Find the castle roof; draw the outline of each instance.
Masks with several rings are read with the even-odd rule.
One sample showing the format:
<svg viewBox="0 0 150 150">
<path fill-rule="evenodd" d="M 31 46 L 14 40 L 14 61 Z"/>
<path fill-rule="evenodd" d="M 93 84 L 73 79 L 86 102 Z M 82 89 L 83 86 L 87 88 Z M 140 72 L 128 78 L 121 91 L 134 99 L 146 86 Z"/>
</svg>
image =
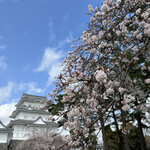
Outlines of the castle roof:
<svg viewBox="0 0 150 150">
<path fill-rule="evenodd" d="M 13 131 L 13 129 L 6 127 L 0 120 L 0 133 L 8 133 Z"/>
<path fill-rule="evenodd" d="M 38 102 L 42 103 L 46 101 L 47 101 L 47 97 L 41 96 L 32 95 L 23 93 L 20 100 L 16 105 L 17 107 L 21 105 L 21 103 L 22 105 L 24 101 L 32 102 L 35 103 L 33 102 Z"/>
<path fill-rule="evenodd" d="M 12 112 L 11 116 L 9 117 L 11 118 L 15 118 L 18 114 L 20 112 L 36 113 L 39 114 L 50 114 L 49 112 L 44 109 L 46 108 L 41 108 L 41 109 L 28 106 L 22 104 L 25 102 L 29 102 L 34 103 L 38 102 L 39 103 L 44 104 L 44 102 L 47 102 L 47 97 L 41 96 L 32 95 L 23 93 L 20 100 L 16 105 L 16 110 Z"/>
<path fill-rule="evenodd" d="M 32 126 L 47 127 L 51 128 L 52 127 L 58 127 L 58 124 L 56 123 L 44 121 L 41 117 L 38 117 L 37 119 L 33 121 L 34 120 L 24 120 L 20 119 L 16 120 L 11 120 L 9 124 L 8 123 L 7 127 L 11 128 L 15 125 L 17 124 L 18 125 Z"/>
<path fill-rule="evenodd" d="M 41 109 L 31 109 L 24 107 L 20 108 L 22 107 L 18 107 L 15 111 L 13 111 L 10 117 L 11 118 L 15 118 L 18 114 L 20 112 L 35 113 L 36 113 L 40 115 L 41 114 L 49 114 L 51 113 L 43 109 L 39 110 Z"/>
</svg>

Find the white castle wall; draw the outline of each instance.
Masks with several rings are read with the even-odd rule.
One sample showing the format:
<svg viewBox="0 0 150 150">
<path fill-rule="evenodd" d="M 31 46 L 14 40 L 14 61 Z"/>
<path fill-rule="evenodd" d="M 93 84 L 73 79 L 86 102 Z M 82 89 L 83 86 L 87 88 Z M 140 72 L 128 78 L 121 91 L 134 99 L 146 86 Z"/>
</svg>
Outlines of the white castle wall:
<svg viewBox="0 0 150 150">
<path fill-rule="evenodd" d="M 8 135 L 8 133 L 0 133 L 0 143 L 7 143 Z"/>
<path fill-rule="evenodd" d="M 29 106 L 39 108 L 44 108 L 45 106 L 44 102 L 43 104 L 39 102 L 33 103 L 34 102 L 29 102 L 25 101 L 25 103 L 24 101 L 22 105 L 26 105 L 28 107 Z"/>
<path fill-rule="evenodd" d="M 50 116 L 49 114 L 45 115 L 47 114 L 42 114 L 38 113 L 40 114 L 34 113 L 25 112 L 21 112 L 13 119 L 15 120 L 19 119 L 28 120 L 35 120 L 39 117 L 41 116 L 44 121 L 48 121 Z"/>
<path fill-rule="evenodd" d="M 43 128 L 42 126 L 40 127 L 29 127 L 22 125 L 16 125 L 12 128 L 14 128 L 13 137 L 12 139 L 15 140 L 24 140 L 29 138 L 33 133 L 34 131 L 34 133 L 38 133 L 43 132 L 41 133 L 45 132 L 48 133 L 57 132 L 57 128 L 49 127 L 51 128 Z"/>
</svg>

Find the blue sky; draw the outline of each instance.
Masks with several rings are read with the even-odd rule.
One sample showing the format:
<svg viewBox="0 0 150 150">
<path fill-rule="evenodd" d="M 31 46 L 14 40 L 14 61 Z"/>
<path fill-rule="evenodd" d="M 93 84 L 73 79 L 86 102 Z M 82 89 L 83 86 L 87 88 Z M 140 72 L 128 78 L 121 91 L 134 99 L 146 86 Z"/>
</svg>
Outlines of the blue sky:
<svg viewBox="0 0 150 150">
<path fill-rule="evenodd" d="M 87 28 L 87 24 L 91 18 L 86 14 L 88 11 L 88 5 L 91 4 L 96 8 L 97 4 L 102 2 L 102 0 L 0 0 L 0 119 L 6 124 L 8 120 L 7 117 L 12 111 L 15 108 L 14 105 L 18 101 L 21 96 L 23 92 L 30 94 L 40 95 L 48 97 L 48 93 L 51 92 L 54 87 L 54 77 L 59 73 L 60 69 L 60 65 L 62 61 L 67 55 L 68 51 L 71 51 L 72 40 L 77 36 L 81 34 L 83 30 Z"/>
</svg>

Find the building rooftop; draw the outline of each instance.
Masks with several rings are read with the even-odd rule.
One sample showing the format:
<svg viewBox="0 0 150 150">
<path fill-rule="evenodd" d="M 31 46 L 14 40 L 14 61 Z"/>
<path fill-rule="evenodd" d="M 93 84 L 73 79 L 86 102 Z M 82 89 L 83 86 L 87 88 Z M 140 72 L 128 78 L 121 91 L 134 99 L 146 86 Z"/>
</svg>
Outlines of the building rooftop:
<svg viewBox="0 0 150 150">
<path fill-rule="evenodd" d="M 11 128 L 15 125 L 17 124 L 18 125 L 33 126 L 47 127 L 51 128 L 52 127 L 58 127 L 58 124 L 56 123 L 44 121 L 41 117 L 38 117 L 37 119 L 33 121 L 34 120 L 24 120 L 20 119 L 16 120 L 11 120 L 9 124 L 8 123 L 7 127 Z M 38 121 L 40 120 L 43 122 L 41 123 L 36 122 Z"/>
<path fill-rule="evenodd" d="M 40 96 L 32 95 L 23 93 L 20 100 L 16 105 L 16 110 L 12 112 L 12 113 L 10 117 L 11 118 L 15 118 L 18 113 L 21 112 L 35 113 L 42 114 L 50 114 L 45 107 L 46 106 L 47 98 L 48 97 Z M 33 104 L 37 102 L 42 104 L 46 104 L 41 106 L 43 107 L 41 108 L 40 108 L 32 106 L 27 106 L 23 104 L 25 102 L 29 102 L 33 103 Z"/>
<path fill-rule="evenodd" d="M 33 102 L 38 102 L 43 103 L 47 101 L 47 97 L 41 96 L 32 95 L 23 93 L 20 100 L 16 105 L 17 107 L 21 105 L 24 101 L 32 102 L 35 103 Z"/>
<path fill-rule="evenodd" d="M 0 133 L 6 133 L 14 131 L 13 130 L 13 129 L 6 127 L 0 120 Z"/>
</svg>

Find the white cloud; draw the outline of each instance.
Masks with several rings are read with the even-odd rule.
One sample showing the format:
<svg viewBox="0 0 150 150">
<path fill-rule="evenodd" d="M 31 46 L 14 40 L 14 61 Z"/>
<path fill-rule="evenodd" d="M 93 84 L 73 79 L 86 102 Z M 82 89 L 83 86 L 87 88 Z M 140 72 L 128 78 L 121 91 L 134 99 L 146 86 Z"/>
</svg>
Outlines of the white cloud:
<svg viewBox="0 0 150 150">
<path fill-rule="evenodd" d="M 46 48 L 42 57 L 42 59 L 40 65 L 34 70 L 37 72 L 47 71 L 49 76 L 48 77 L 47 85 L 48 87 L 53 80 L 54 82 L 54 77 L 58 77 L 56 76 L 59 75 L 62 68 L 61 63 L 63 62 L 61 62 L 65 57 L 67 53 L 62 50 L 65 45 L 71 43 L 73 39 L 71 31 L 69 35 L 69 36 L 65 37 L 67 38 L 63 40 L 59 42 L 58 42 L 57 46 L 52 48 L 50 47 L 48 47 Z"/>
<path fill-rule="evenodd" d="M 49 75 L 47 83 L 47 86 L 51 85 L 50 84 L 54 79 L 56 77 L 59 75 L 62 69 L 61 62 L 58 61 L 58 62 L 52 65 L 51 68 L 48 73 Z"/>
<path fill-rule="evenodd" d="M 8 82 L 8 85 L 0 88 L 0 103 L 3 102 L 5 102 L 9 100 L 12 95 L 12 92 L 15 86 L 15 83 L 13 82 Z"/>
<path fill-rule="evenodd" d="M 11 114 L 15 109 L 15 104 L 17 103 L 13 102 L 9 104 L 6 104 L 0 105 L 0 120 L 5 124 L 3 125 L 7 125 L 9 123 L 10 119 L 9 117 Z"/>
<path fill-rule="evenodd" d="M 69 16 L 69 13 L 67 13 L 63 16 L 62 20 L 63 18 L 63 22 L 64 21 L 68 20 Z"/>
<path fill-rule="evenodd" d="M 0 56 L 0 68 L 2 69 L 6 69 L 7 67 L 6 60 L 4 56 Z"/>
<path fill-rule="evenodd" d="M 54 65 L 62 58 L 63 54 L 62 52 L 57 50 L 56 48 L 51 48 L 49 47 L 45 49 L 42 59 L 41 64 L 34 70 L 38 72 L 45 71 L 49 71 L 50 68 Z"/>
<path fill-rule="evenodd" d="M 55 78 L 60 72 L 61 66 L 60 68 L 61 62 L 61 60 L 64 56 L 62 52 L 63 51 L 57 51 L 59 50 L 55 48 L 51 48 L 49 47 L 45 49 L 44 54 L 42 58 L 41 64 L 34 70 L 38 72 L 47 71 L 49 75 L 47 85 L 48 86 L 50 82 L 54 80 L 54 76 Z"/>
<path fill-rule="evenodd" d="M 17 90 L 30 94 L 43 94 L 45 90 L 46 89 L 44 89 L 37 87 L 37 83 L 35 82 L 31 82 L 27 83 L 22 83 L 17 86 Z"/>
<path fill-rule="evenodd" d="M 48 24 L 49 28 L 49 35 L 50 33 L 49 38 L 49 42 L 51 42 L 55 41 L 56 37 L 56 36 L 53 30 L 53 25 L 52 18 Z"/>
<path fill-rule="evenodd" d="M 9 81 L 7 85 L 3 87 L 0 87 L 0 103 L 4 103 L 8 101 L 12 101 L 10 100 L 12 96 L 12 95 L 17 93 L 20 92 L 24 92 L 30 94 L 44 94 L 45 90 L 45 88 L 42 88 L 44 89 L 38 87 L 36 82 L 20 83 L 21 84 L 14 83 L 16 82 Z"/>
</svg>

